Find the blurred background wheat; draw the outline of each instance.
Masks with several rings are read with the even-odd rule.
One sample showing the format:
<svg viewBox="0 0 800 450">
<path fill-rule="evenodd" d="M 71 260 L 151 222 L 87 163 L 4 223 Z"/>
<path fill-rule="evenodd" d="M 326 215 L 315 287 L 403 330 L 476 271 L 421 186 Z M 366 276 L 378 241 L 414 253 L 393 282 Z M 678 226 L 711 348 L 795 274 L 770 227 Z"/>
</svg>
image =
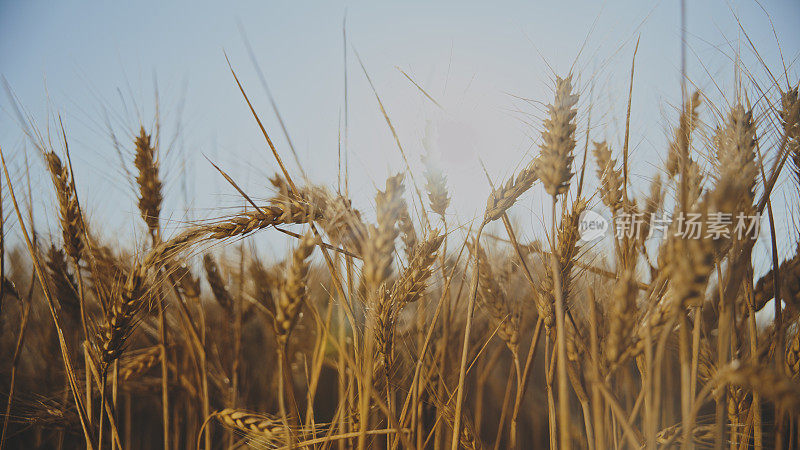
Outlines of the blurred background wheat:
<svg viewBox="0 0 800 450">
<path fill-rule="evenodd" d="M 658 4 L 478 5 L 324 5 L 314 12 L 289 4 L 138 8 L 100 6 L 89 11 L 3 4 L 1 55 L 6 96 L 0 128 L 2 151 L 0 278 L 0 448 L 343 448 L 799 448 L 800 439 L 800 274 L 797 203 L 800 186 L 800 106 L 796 60 L 800 55 L 799 4 L 741 2 L 734 4 Z M 600 239 L 582 239 L 586 217 L 603 217 L 610 227 Z"/>
</svg>

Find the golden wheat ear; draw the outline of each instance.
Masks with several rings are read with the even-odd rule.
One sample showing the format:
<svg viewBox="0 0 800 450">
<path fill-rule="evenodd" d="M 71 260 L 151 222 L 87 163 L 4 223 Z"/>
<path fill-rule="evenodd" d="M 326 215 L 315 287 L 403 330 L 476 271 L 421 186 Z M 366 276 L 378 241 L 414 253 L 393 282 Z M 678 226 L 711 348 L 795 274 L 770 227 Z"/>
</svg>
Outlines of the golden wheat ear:
<svg viewBox="0 0 800 450">
<path fill-rule="evenodd" d="M 484 222 L 488 223 L 502 217 L 506 212 L 519 198 L 523 194 L 539 179 L 535 164 L 532 162 L 518 173 L 516 177 L 512 177 L 503 185 L 497 189 L 493 189 L 487 200 L 484 216 Z"/>
<path fill-rule="evenodd" d="M 715 163 L 717 175 L 717 180 L 712 200 L 713 206 L 717 211 L 734 215 L 738 213 L 750 214 L 754 204 L 756 180 L 758 173 L 756 158 L 756 125 L 753 120 L 752 111 L 746 111 L 742 105 L 737 105 L 731 110 L 725 127 L 718 131 L 716 138 L 716 156 Z"/>
<path fill-rule="evenodd" d="M 163 199 L 162 194 L 162 184 L 159 178 L 159 162 L 156 154 L 157 150 L 153 144 L 151 136 L 141 126 L 139 134 L 135 140 L 135 155 L 134 164 L 138 172 L 136 179 L 139 189 L 138 207 L 142 218 L 145 222 L 151 235 L 157 236 L 159 228 L 159 218 Z"/>
<path fill-rule="evenodd" d="M 604 354 L 611 365 L 618 363 L 621 356 L 624 352 L 624 348 L 629 345 L 636 318 L 636 299 L 639 292 L 635 282 L 634 274 L 629 270 L 619 277 L 616 281 L 612 295 L 609 301 L 609 327 L 608 334 L 604 342 L 605 346 Z"/>
<path fill-rule="evenodd" d="M 48 169 L 55 188 L 59 209 L 62 234 L 64 242 L 64 248 L 68 256 L 75 261 L 80 260 L 84 245 L 83 220 L 75 191 L 71 173 L 68 167 L 64 165 L 56 153 L 51 151 L 45 154 Z"/>
<path fill-rule="evenodd" d="M 793 378 L 797 379 L 800 375 L 800 328 L 798 328 L 792 336 L 786 350 L 786 355 L 785 359 L 787 371 Z"/>
<path fill-rule="evenodd" d="M 270 315 L 274 315 L 275 309 L 274 293 L 280 284 L 280 280 L 275 272 L 274 268 L 265 268 L 260 260 L 254 258 L 251 262 L 248 270 L 253 287 L 253 295 L 256 302 L 260 305 L 266 308 Z"/>
<path fill-rule="evenodd" d="M 403 200 L 397 224 L 401 235 L 401 239 L 404 245 L 404 251 L 409 262 L 412 259 L 415 247 L 417 246 L 418 240 L 417 234 L 414 225 L 410 216 L 406 202 Z"/>
<path fill-rule="evenodd" d="M 392 302 L 396 303 L 402 309 L 406 304 L 414 302 L 422 296 L 426 287 L 427 282 L 431 275 L 433 265 L 436 260 L 438 251 L 444 239 L 444 235 L 438 234 L 438 231 L 433 230 L 428 238 L 419 243 L 414 249 L 407 268 L 403 272 L 395 282 L 392 288 L 391 293 Z"/>
<path fill-rule="evenodd" d="M 798 86 L 783 91 L 781 98 L 781 109 L 779 112 L 779 117 L 780 125 L 783 129 L 783 134 L 786 140 L 794 171 L 794 180 L 800 190 L 800 97 L 798 94 Z"/>
<path fill-rule="evenodd" d="M 80 321 L 80 301 L 78 297 L 78 286 L 72 275 L 69 271 L 66 252 L 52 244 L 46 255 L 46 259 L 45 263 L 48 274 L 53 286 L 53 295 L 60 305 L 63 311 L 74 321 Z"/>
<path fill-rule="evenodd" d="M 377 193 L 375 199 L 376 204 L 377 226 L 371 226 L 369 232 L 369 240 L 366 245 L 366 249 L 362 256 L 364 261 L 362 276 L 367 289 L 377 294 L 379 286 L 389 279 L 393 272 L 392 265 L 395 247 L 395 241 L 399 233 L 396 225 L 402 213 L 403 175 L 398 174 L 387 179 L 385 190 Z"/>
<path fill-rule="evenodd" d="M 130 273 L 126 282 L 119 290 L 118 294 L 106 315 L 105 322 L 99 327 L 96 339 L 96 352 L 101 373 L 120 357 L 125 349 L 127 341 L 139 321 L 138 314 L 145 308 L 148 298 L 142 275 L 135 270 Z"/>
<path fill-rule="evenodd" d="M 227 288 L 226 283 L 223 279 L 219 269 L 219 267 L 213 257 L 209 254 L 205 254 L 203 257 L 203 262 L 207 280 L 212 291 L 214 298 L 227 314 L 231 314 L 233 309 L 233 301 L 230 293 Z"/>
<path fill-rule="evenodd" d="M 491 263 L 483 249 L 476 242 L 475 249 L 478 255 L 479 289 L 478 298 L 488 313 L 494 326 L 497 330 L 497 334 L 513 352 L 517 351 L 519 336 L 519 318 L 517 314 L 513 313 L 509 307 L 508 300 L 504 290 L 495 276 L 491 268 Z"/>
<path fill-rule="evenodd" d="M 272 444 L 279 444 L 284 442 L 288 437 L 287 429 L 281 420 L 267 415 L 253 413 L 247 411 L 227 408 L 214 413 L 214 417 L 225 426 L 268 439 Z"/>
<path fill-rule="evenodd" d="M 438 168 L 434 166 L 432 162 L 428 158 L 422 157 L 425 168 L 424 175 L 426 182 L 425 186 L 427 193 L 431 210 L 440 216 L 444 220 L 445 214 L 450 202 L 450 198 L 447 189 L 446 178 Z"/>
<path fill-rule="evenodd" d="M 612 158 L 612 153 L 606 142 L 595 142 L 593 152 L 598 165 L 597 174 L 600 181 L 599 189 L 603 203 L 615 214 L 622 207 L 623 193 L 623 175 L 621 170 L 616 168 L 617 161 Z"/>
<path fill-rule="evenodd" d="M 437 252 L 445 237 L 434 230 L 429 237 L 418 244 L 414 249 L 408 266 L 389 289 L 382 289 L 378 295 L 377 312 L 377 333 L 378 350 L 383 358 L 384 368 L 388 371 L 392 364 L 392 351 L 394 344 L 395 327 L 397 322 L 397 317 L 407 304 L 417 301 L 423 295 L 432 272 L 432 267 L 437 257 Z"/>
<path fill-rule="evenodd" d="M 133 380 L 142 376 L 155 366 L 160 363 L 162 353 L 159 346 L 153 346 L 137 351 L 134 355 L 130 351 L 121 361 L 118 377 L 123 381 Z"/>
<path fill-rule="evenodd" d="M 572 75 L 565 78 L 557 77 L 555 98 L 552 104 L 547 106 L 548 116 L 544 123 L 544 129 L 542 136 L 541 153 L 536 163 L 537 173 L 549 195 L 554 197 L 567 191 L 573 174 L 571 170 L 573 158 L 573 151 L 576 143 L 575 138 L 576 125 L 575 120 L 577 112 L 576 107 L 579 97 L 572 92 Z"/>
<path fill-rule="evenodd" d="M 388 381 L 393 361 L 393 353 L 396 315 L 396 305 L 392 300 L 388 292 L 384 289 L 378 296 L 376 316 L 376 335 L 377 349 L 382 358 L 383 367 L 386 378 Z"/>
<path fill-rule="evenodd" d="M 695 91 L 692 95 L 686 102 L 679 118 L 679 123 L 674 132 L 674 138 L 670 144 L 666 166 L 667 172 L 671 179 L 680 173 L 684 152 L 690 147 L 692 134 L 698 125 L 699 110 L 701 103 L 700 91 Z"/>
<path fill-rule="evenodd" d="M 298 246 L 293 253 L 286 277 L 282 285 L 275 307 L 274 327 L 279 342 L 282 346 L 288 341 L 289 336 L 297 321 L 302 307 L 306 300 L 307 290 L 307 278 L 310 266 L 309 259 L 317 241 L 313 234 L 308 232 L 301 240 Z"/>
</svg>

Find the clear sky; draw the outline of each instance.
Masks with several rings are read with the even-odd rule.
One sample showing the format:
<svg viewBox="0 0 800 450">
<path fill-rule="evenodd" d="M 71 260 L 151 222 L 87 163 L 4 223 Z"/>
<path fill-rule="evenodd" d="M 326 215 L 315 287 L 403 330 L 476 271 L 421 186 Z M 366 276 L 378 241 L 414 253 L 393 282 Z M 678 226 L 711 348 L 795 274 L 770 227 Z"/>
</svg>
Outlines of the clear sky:
<svg viewBox="0 0 800 450">
<path fill-rule="evenodd" d="M 347 48 L 347 145 L 351 192 L 359 208 L 369 211 L 374 190 L 388 175 L 404 169 L 402 159 L 356 58 L 358 52 L 392 120 L 413 167 L 421 174 L 419 160 L 425 135 L 449 179 L 455 221 L 463 222 L 482 212 L 489 186 L 478 161 L 482 161 L 496 184 L 536 154 L 543 107 L 551 98 L 554 75 L 565 75 L 572 69 L 582 96 L 579 119 L 582 140 L 589 106 L 593 104 L 591 140 L 608 140 L 616 152 L 622 145 L 630 65 L 636 40 L 640 37 L 633 94 L 631 129 L 632 166 L 638 193 L 665 156 L 670 126 L 676 119 L 675 106 L 680 104 L 680 3 L 676 1 L 566 1 L 509 2 L 240 1 L 234 2 L 86 2 L 0 1 L 0 73 L 22 106 L 42 129 L 60 112 L 67 132 L 79 192 L 87 211 L 105 225 L 104 234 L 125 239 L 142 232 L 132 189 L 113 144 L 109 127 L 118 138 L 128 167 L 132 166 L 132 137 L 140 123 L 153 124 L 156 85 L 160 102 L 164 178 L 166 183 L 165 219 L 174 225 L 185 219 L 184 209 L 191 209 L 191 218 L 208 217 L 211 206 L 239 207 L 243 202 L 204 158 L 219 164 L 255 197 L 269 197 L 267 177 L 278 169 L 227 68 L 225 51 L 292 172 L 298 172 L 243 39 L 243 30 L 277 103 L 305 171 L 312 180 L 336 187 L 339 143 L 345 121 L 343 20 L 346 16 Z M 768 78 L 737 24 L 736 16 L 771 72 L 783 74 L 778 41 L 794 83 L 798 79 L 795 61 L 800 53 L 800 1 L 791 0 L 736 1 L 687 1 L 688 75 L 692 83 L 722 104 L 734 95 L 734 56 L 739 49 L 745 66 L 761 81 Z M 41 159 L 24 137 L 7 95 L 0 96 L 0 144 L 20 179 L 26 153 L 31 165 L 32 190 L 49 194 L 35 196 L 34 207 L 39 211 L 54 206 Z M 530 195 L 514 210 L 527 238 L 535 236 L 547 214 L 538 195 Z M 424 96 L 397 68 L 404 70 L 438 102 L 441 108 Z M 713 110 L 705 109 L 706 119 L 713 123 Z"/>
</svg>

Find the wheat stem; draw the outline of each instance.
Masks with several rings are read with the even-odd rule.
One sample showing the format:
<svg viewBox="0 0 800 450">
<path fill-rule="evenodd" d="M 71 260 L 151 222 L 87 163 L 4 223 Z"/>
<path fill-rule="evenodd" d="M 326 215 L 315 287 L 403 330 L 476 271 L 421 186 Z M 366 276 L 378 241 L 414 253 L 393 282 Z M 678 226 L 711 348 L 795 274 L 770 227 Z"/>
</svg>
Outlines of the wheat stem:
<svg viewBox="0 0 800 450">
<path fill-rule="evenodd" d="M 466 317 L 465 328 L 461 350 L 459 374 L 459 379 L 456 391 L 456 405 L 454 415 L 453 433 L 451 440 L 451 450 L 458 450 L 458 444 L 460 439 L 465 382 L 469 347 L 470 333 L 471 331 L 478 288 L 479 271 L 478 268 L 478 252 L 475 251 L 473 271 L 466 311 Z M 481 234 L 485 225 L 485 221 L 477 228 L 475 240 L 476 248 L 480 241 Z"/>
</svg>

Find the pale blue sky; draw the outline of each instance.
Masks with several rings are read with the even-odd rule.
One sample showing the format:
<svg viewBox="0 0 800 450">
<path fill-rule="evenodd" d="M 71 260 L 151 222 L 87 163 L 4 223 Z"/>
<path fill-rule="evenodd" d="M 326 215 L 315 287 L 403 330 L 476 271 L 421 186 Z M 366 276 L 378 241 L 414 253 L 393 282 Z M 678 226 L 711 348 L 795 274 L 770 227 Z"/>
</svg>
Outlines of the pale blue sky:
<svg viewBox="0 0 800 450">
<path fill-rule="evenodd" d="M 573 68 L 582 97 L 579 130 L 585 130 L 590 90 L 594 84 L 592 140 L 608 139 L 616 152 L 621 147 L 629 69 L 636 36 L 641 35 L 633 97 L 632 134 L 632 172 L 648 178 L 665 155 L 670 123 L 675 122 L 674 106 L 680 103 L 680 30 L 679 1 L 581 1 L 541 2 L 334 2 L 78 2 L 0 1 L 0 71 L 23 106 L 43 129 L 48 122 L 48 111 L 61 113 L 67 129 L 78 188 L 86 209 L 107 224 L 106 234 L 128 239 L 140 226 L 132 187 L 126 181 L 105 122 L 107 116 L 131 163 L 132 132 L 138 130 L 139 114 L 146 125 L 153 119 L 154 78 L 159 83 L 164 148 L 181 124 L 179 136 L 164 157 L 167 202 L 165 220 L 182 221 L 186 198 L 193 217 L 208 217 L 208 207 L 241 205 L 241 201 L 204 158 L 204 154 L 224 168 L 257 198 L 269 196 L 266 177 L 277 168 L 228 70 L 222 50 L 227 53 L 269 131 L 287 161 L 292 158 L 248 54 L 238 24 L 243 27 L 278 104 L 303 165 L 312 180 L 335 186 L 339 129 L 344 109 L 342 20 L 347 16 L 349 113 L 348 144 L 352 194 L 361 209 L 369 210 L 375 185 L 404 165 L 353 52 L 359 52 L 393 121 L 413 166 L 418 170 L 424 132 L 428 129 L 453 193 L 455 220 L 463 221 L 481 212 L 489 188 L 478 162 L 481 158 L 496 183 L 535 154 L 543 107 L 516 97 L 550 101 L 553 74 L 567 74 L 585 40 L 587 44 Z M 727 98 L 733 98 L 733 56 L 739 47 L 745 64 L 761 81 L 767 78 L 737 26 L 734 12 L 773 74 L 783 72 L 770 21 L 755 1 L 688 0 L 688 74 L 694 83 L 722 104 L 719 86 Z M 25 140 L 6 95 L 0 99 L 0 144 L 15 169 L 24 166 L 23 150 L 28 149 L 33 189 L 51 189 L 40 158 Z M 773 21 L 787 65 L 800 56 L 800 2 L 792 0 L 763 1 Z M 546 215 L 537 195 L 530 195 L 515 209 L 525 236 L 532 237 Z M 444 107 L 440 109 L 422 95 L 395 67 L 405 70 Z M 36 209 L 52 208 L 50 195 L 37 197 Z M 796 81 L 798 70 L 792 64 L 789 79 Z M 712 110 L 703 110 L 711 122 Z"/>
</svg>

